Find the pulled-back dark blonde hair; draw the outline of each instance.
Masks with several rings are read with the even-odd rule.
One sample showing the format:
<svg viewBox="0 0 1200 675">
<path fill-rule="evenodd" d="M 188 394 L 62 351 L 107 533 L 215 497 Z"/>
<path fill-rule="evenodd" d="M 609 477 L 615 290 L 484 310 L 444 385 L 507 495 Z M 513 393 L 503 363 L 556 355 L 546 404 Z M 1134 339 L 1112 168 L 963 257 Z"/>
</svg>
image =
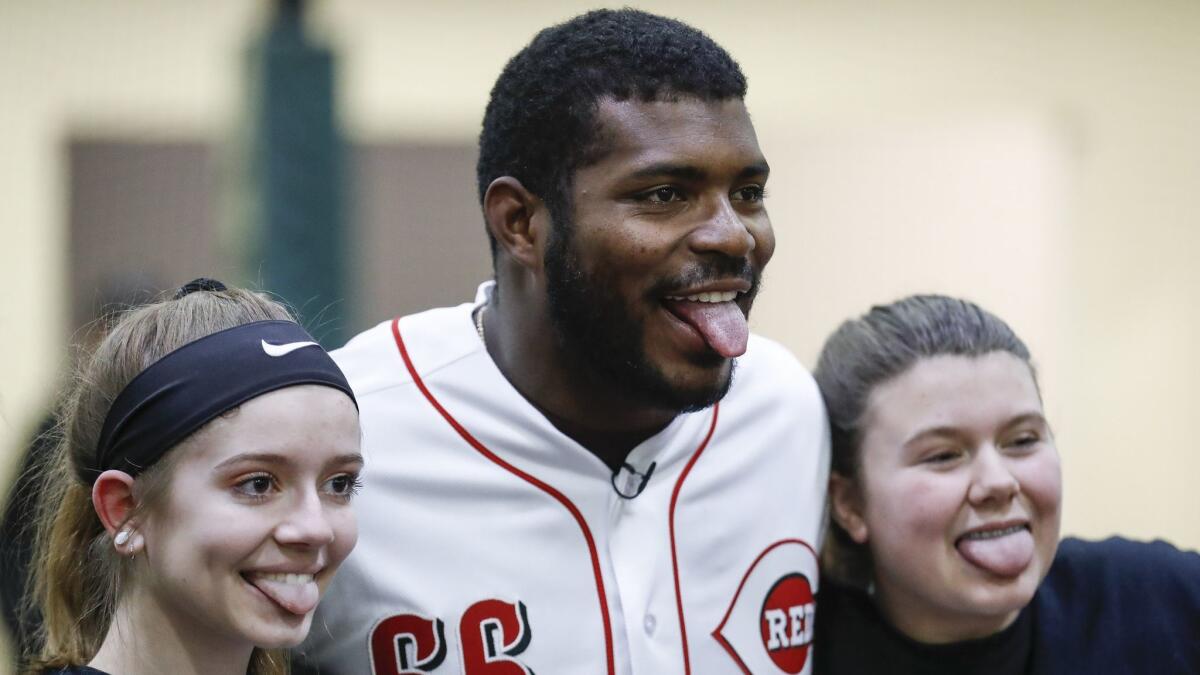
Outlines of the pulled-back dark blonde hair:
<svg viewBox="0 0 1200 675">
<path fill-rule="evenodd" d="M 118 601 L 129 581 L 130 563 L 116 553 L 91 501 L 91 484 L 79 477 L 95 464 L 98 439 L 111 404 L 133 378 L 167 354 L 184 345 L 218 331 L 261 320 L 295 320 L 286 308 L 262 294 L 236 289 L 216 291 L 201 291 L 135 308 L 117 316 L 96 348 L 81 360 L 73 381 L 60 403 L 54 450 L 43 467 L 45 486 L 38 510 L 29 600 L 39 608 L 44 620 L 37 637 L 41 650 L 28 659 L 29 672 L 87 664 L 95 656 L 108 631 Z M 139 512 L 152 508 L 162 498 L 172 473 L 175 452 L 169 452 L 137 477 L 134 487 Z M 247 675 L 282 675 L 288 672 L 284 651 L 254 649 Z"/>
<path fill-rule="evenodd" d="M 870 396 L 876 387 L 903 374 L 923 358 L 945 355 L 979 356 L 998 351 L 1010 353 L 1025 362 L 1036 379 L 1027 346 L 1003 320 L 969 301 L 940 295 L 914 295 L 886 305 L 874 306 L 863 316 L 845 321 L 827 340 L 822 348 L 814 374 L 825 403 L 831 426 L 831 471 L 860 485 L 862 428 Z M 843 584 L 865 588 L 873 581 L 874 570 L 869 547 L 856 541 L 834 520 L 830 524 L 823 547 L 821 563 L 824 573 Z"/>
</svg>

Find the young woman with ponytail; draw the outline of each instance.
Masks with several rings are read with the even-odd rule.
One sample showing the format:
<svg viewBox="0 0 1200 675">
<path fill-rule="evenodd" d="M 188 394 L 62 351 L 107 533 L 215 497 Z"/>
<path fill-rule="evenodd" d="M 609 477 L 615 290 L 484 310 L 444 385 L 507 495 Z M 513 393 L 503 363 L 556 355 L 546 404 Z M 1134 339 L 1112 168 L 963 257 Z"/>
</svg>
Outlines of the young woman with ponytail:
<svg viewBox="0 0 1200 675">
<path fill-rule="evenodd" d="M 157 673 L 274 675 L 288 672 L 282 649 L 299 643 L 307 634 L 318 598 L 356 541 L 357 530 L 350 504 L 362 465 L 356 401 L 340 370 L 282 306 L 262 296 L 201 278 L 181 288 L 173 298 L 124 313 L 84 364 L 61 409 L 58 450 L 47 470 L 47 488 L 40 511 L 31 597 L 43 616 L 40 651 L 26 660 L 29 673 L 127 675 Z"/>
</svg>

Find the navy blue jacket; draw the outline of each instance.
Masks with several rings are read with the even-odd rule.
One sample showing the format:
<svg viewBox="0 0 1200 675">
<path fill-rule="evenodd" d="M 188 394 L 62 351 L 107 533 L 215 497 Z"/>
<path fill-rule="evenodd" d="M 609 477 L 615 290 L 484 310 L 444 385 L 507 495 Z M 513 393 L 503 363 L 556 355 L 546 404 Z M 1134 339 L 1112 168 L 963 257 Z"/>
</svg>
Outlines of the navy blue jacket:
<svg viewBox="0 0 1200 675">
<path fill-rule="evenodd" d="M 1143 543 L 1114 538 L 1099 542 L 1063 539 L 1047 577 L 1016 622 L 1002 633 L 978 640 L 948 645 L 925 645 L 908 639 L 887 625 L 865 593 L 830 582 L 823 583 L 818 594 L 814 651 L 816 675 L 883 673 L 899 675 L 935 675 L 943 673 L 992 673 L 1039 675 L 1200 675 L 1200 554 L 1181 551 L 1164 542 Z"/>
<path fill-rule="evenodd" d="M 1067 538 L 1061 543 L 1051 570 L 1034 598 L 1035 639 L 1033 656 L 1036 672 L 1053 673 L 1170 674 L 1200 674 L 1200 553 L 1181 551 L 1163 541 L 1145 543 L 1113 538 L 1096 543 Z"/>
</svg>

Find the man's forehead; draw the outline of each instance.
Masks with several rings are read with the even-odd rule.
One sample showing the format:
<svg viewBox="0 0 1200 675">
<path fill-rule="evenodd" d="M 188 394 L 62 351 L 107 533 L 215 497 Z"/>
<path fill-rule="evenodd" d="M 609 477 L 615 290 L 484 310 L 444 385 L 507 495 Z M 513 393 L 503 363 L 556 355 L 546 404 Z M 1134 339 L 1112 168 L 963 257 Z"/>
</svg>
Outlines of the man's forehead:
<svg viewBox="0 0 1200 675">
<path fill-rule="evenodd" d="M 620 100 L 605 98 L 598 102 L 596 122 L 601 130 L 626 135 L 676 135 L 685 130 L 709 129 L 729 134 L 747 134 L 753 138 L 754 130 L 742 99 L 706 100 L 690 96 L 682 96 L 666 100 L 643 101 L 634 99 Z"/>
<path fill-rule="evenodd" d="M 597 131 L 595 141 L 597 161 L 616 155 L 666 154 L 699 152 L 714 147 L 731 149 L 744 157 L 746 163 L 764 164 L 753 125 L 741 99 L 706 100 L 690 96 L 681 96 L 666 100 L 653 101 L 602 99 L 598 102 L 596 119 Z"/>
</svg>

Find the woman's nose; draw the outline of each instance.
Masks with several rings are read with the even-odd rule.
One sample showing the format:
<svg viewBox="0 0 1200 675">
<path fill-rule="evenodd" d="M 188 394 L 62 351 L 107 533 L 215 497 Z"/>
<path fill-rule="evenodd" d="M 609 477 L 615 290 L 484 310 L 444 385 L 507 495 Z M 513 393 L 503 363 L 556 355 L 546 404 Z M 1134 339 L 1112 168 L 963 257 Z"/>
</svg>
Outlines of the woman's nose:
<svg viewBox="0 0 1200 675">
<path fill-rule="evenodd" d="M 974 504 L 984 504 L 990 501 L 1004 504 L 1020 492 L 1020 483 L 1013 474 L 1005 457 L 994 446 L 988 445 L 977 452 L 973 462 L 971 483 L 968 496 L 970 502 Z"/>
<path fill-rule="evenodd" d="M 278 542 L 285 545 L 317 547 L 327 545 L 335 539 L 334 531 L 319 495 L 314 491 L 294 503 L 292 507 L 277 526 L 275 532 L 275 537 Z"/>
</svg>

